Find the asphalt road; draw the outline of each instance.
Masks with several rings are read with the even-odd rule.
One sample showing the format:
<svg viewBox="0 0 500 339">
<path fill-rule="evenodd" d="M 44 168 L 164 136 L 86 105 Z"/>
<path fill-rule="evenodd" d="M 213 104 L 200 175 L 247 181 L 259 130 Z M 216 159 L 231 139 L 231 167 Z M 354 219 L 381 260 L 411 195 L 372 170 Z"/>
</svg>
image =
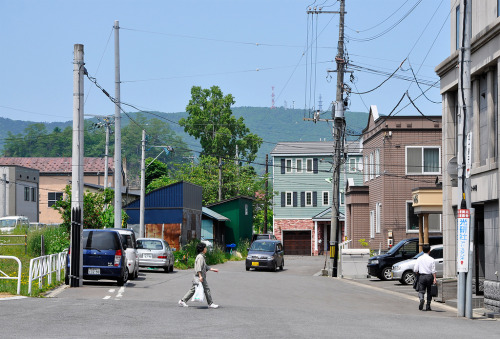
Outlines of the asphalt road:
<svg viewBox="0 0 500 339">
<path fill-rule="evenodd" d="M 51 298 L 30 298 L 0 301 L 0 338 L 93 338 L 110 337 L 174 338 L 321 338 L 342 337 L 365 338 L 420 337 L 461 338 L 500 338 L 500 322 L 495 320 L 471 320 L 457 317 L 454 309 L 433 302 L 433 312 L 418 311 L 418 299 L 410 294 L 398 293 L 359 282 L 314 276 L 324 265 L 323 257 L 285 257 L 285 270 L 276 272 L 245 271 L 244 262 L 230 262 L 217 266 L 219 273 L 209 272 L 207 277 L 215 303 L 220 305 L 220 309 L 208 309 L 206 305 L 191 303 L 189 308 L 180 308 L 176 303 L 190 287 L 193 271 L 176 271 L 168 274 L 161 271 L 141 270 L 139 278 L 128 282 L 123 289 L 110 282 L 86 282 L 82 288 L 66 288 Z"/>
</svg>

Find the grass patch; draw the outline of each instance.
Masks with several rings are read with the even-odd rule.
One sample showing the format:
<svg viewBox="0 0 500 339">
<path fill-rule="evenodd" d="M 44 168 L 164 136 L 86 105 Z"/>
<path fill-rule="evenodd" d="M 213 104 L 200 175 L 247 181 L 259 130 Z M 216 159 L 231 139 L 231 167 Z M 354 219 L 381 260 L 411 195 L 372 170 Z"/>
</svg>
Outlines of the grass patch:
<svg viewBox="0 0 500 339">
<path fill-rule="evenodd" d="M 249 247 L 249 240 L 240 240 L 240 243 L 238 247 L 238 251 L 233 251 L 233 253 L 225 252 L 221 246 L 217 245 L 207 251 L 206 256 L 206 261 L 207 265 L 211 265 L 220 264 L 229 261 L 240 261 L 245 259 L 247 254 L 247 247 Z M 183 270 L 186 269 L 194 268 L 194 264 L 197 253 L 196 252 L 196 247 L 200 240 L 193 240 L 174 253 L 175 262 L 174 264 L 175 268 Z M 240 247 L 243 252 L 240 252 Z"/>
</svg>

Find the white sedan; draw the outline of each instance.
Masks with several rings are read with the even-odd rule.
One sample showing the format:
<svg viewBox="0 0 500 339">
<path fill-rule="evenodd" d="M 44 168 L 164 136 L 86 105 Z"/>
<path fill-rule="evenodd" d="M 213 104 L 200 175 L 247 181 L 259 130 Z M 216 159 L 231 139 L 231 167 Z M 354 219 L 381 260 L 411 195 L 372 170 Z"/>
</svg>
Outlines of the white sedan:
<svg viewBox="0 0 500 339">
<path fill-rule="evenodd" d="M 423 252 L 421 252 L 411 259 L 403 261 L 397 263 L 392 266 L 392 278 L 399 281 L 404 284 L 412 285 L 415 279 L 415 275 L 413 271 L 414 266 L 417 258 L 423 254 Z M 430 256 L 435 259 L 436 277 L 443 277 L 443 245 L 435 245 L 431 247 Z"/>
<path fill-rule="evenodd" d="M 173 272 L 174 268 L 174 257 L 173 252 L 169 245 L 165 240 L 158 238 L 138 238 L 137 243 L 139 258 L 139 267 L 148 267 L 163 268 L 166 273 Z"/>
</svg>

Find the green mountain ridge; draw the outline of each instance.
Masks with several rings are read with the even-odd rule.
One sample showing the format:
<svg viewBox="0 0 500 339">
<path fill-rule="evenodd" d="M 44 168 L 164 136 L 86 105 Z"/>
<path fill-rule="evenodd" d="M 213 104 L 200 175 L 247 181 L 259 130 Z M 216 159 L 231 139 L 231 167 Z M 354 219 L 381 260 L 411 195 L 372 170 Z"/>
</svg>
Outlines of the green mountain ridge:
<svg viewBox="0 0 500 339">
<path fill-rule="evenodd" d="M 255 164 L 265 164 L 265 154 L 269 154 L 278 142 L 285 142 L 333 140 L 331 123 L 323 122 L 304 121 L 304 117 L 310 117 L 301 109 L 285 109 L 281 107 L 273 109 L 265 107 L 235 107 L 231 109 L 235 117 L 244 117 L 244 122 L 251 132 L 260 136 L 264 141 L 258 153 Z M 186 143 L 196 156 L 201 150 L 200 146 L 198 141 L 184 132 L 183 128 L 177 122 L 188 114 L 184 112 L 171 113 L 153 112 L 146 117 L 162 119 L 169 123 L 171 127 Z M 359 137 L 354 134 L 360 134 L 361 130 L 366 127 L 368 113 L 362 112 L 346 112 L 345 116 L 348 135 L 347 140 L 355 140 Z M 0 118 L 0 147 L 2 147 L 8 131 L 15 134 L 24 132 L 24 129 L 35 122 L 27 121 L 13 120 L 6 118 Z M 72 126 L 72 121 L 58 122 L 44 123 L 48 131 L 52 131 L 56 126 L 62 129 L 68 126 Z M 331 112 L 325 112 L 321 114 L 321 119 L 331 119 Z M 126 115 L 122 115 L 122 126 L 127 124 L 131 121 Z M 135 113 L 127 113 L 133 119 Z"/>
</svg>

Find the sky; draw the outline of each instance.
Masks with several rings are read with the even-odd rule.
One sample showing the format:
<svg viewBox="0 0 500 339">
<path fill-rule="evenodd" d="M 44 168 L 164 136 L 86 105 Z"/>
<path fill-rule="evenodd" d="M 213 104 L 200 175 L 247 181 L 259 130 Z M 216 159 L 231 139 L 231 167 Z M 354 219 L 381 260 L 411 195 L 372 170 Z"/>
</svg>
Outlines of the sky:
<svg viewBox="0 0 500 339">
<path fill-rule="evenodd" d="M 235 106 L 271 107 L 274 86 L 275 106 L 309 110 L 321 109 L 327 111 L 336 94 L 336 77 L 334 60 L 337 53 L 339 14 L 307 14 L 308 7 L 322 7 L 323 11 L 339 11 L 339 3 L 334 0 L 246 0 L 188 0 L 178 1 L 154 0 L 142 1 L 120 0 L 54 1 L 0 0 L 0 83 L 0 117 L 40 122 L 67 121 L 73 118 L 73 44 L 83 44 L 85 67 L 101 86 L 114 96 L 114 21 L 118 19 L 120 27 L 121 101 L 132 104 L 144 110 L 167 112 L 184 112 L 189 101 L 192 85 L 207 88 L 216 85 L 235 98 Z M 389 114 L 406 90 L 420 111 L 427 115 L 441 115 L 441 109 L 438 78 L 433 69 L 450 54 L 450 0 L 346 0 L 345 33 L 345 49 L 351 62 L 344 80 L 355 92 L 369 91 L 378 86 L 406 60 L 396 74 L 377 89 L 363 95 L 353 94 L 349 96 L 349 111 L 368 112 L 369 105 L 376 105 L 380 114 Z M 86 78 L 84 86 L 86 115 L 114 115 L 114 104 Z M 395 112 L 400 115 L 419 115 L 418 111 L 411 105 L 398 110 L 411 102 L 406 97 Z M 425 98 L 418 84 L 395 77 L 413 78 L 412 68 L 429 100 Z M 125 106 L 125 111 L 136 111 Z M 436 87 L 428 87 L 437 81 Z"/>
</svg>

